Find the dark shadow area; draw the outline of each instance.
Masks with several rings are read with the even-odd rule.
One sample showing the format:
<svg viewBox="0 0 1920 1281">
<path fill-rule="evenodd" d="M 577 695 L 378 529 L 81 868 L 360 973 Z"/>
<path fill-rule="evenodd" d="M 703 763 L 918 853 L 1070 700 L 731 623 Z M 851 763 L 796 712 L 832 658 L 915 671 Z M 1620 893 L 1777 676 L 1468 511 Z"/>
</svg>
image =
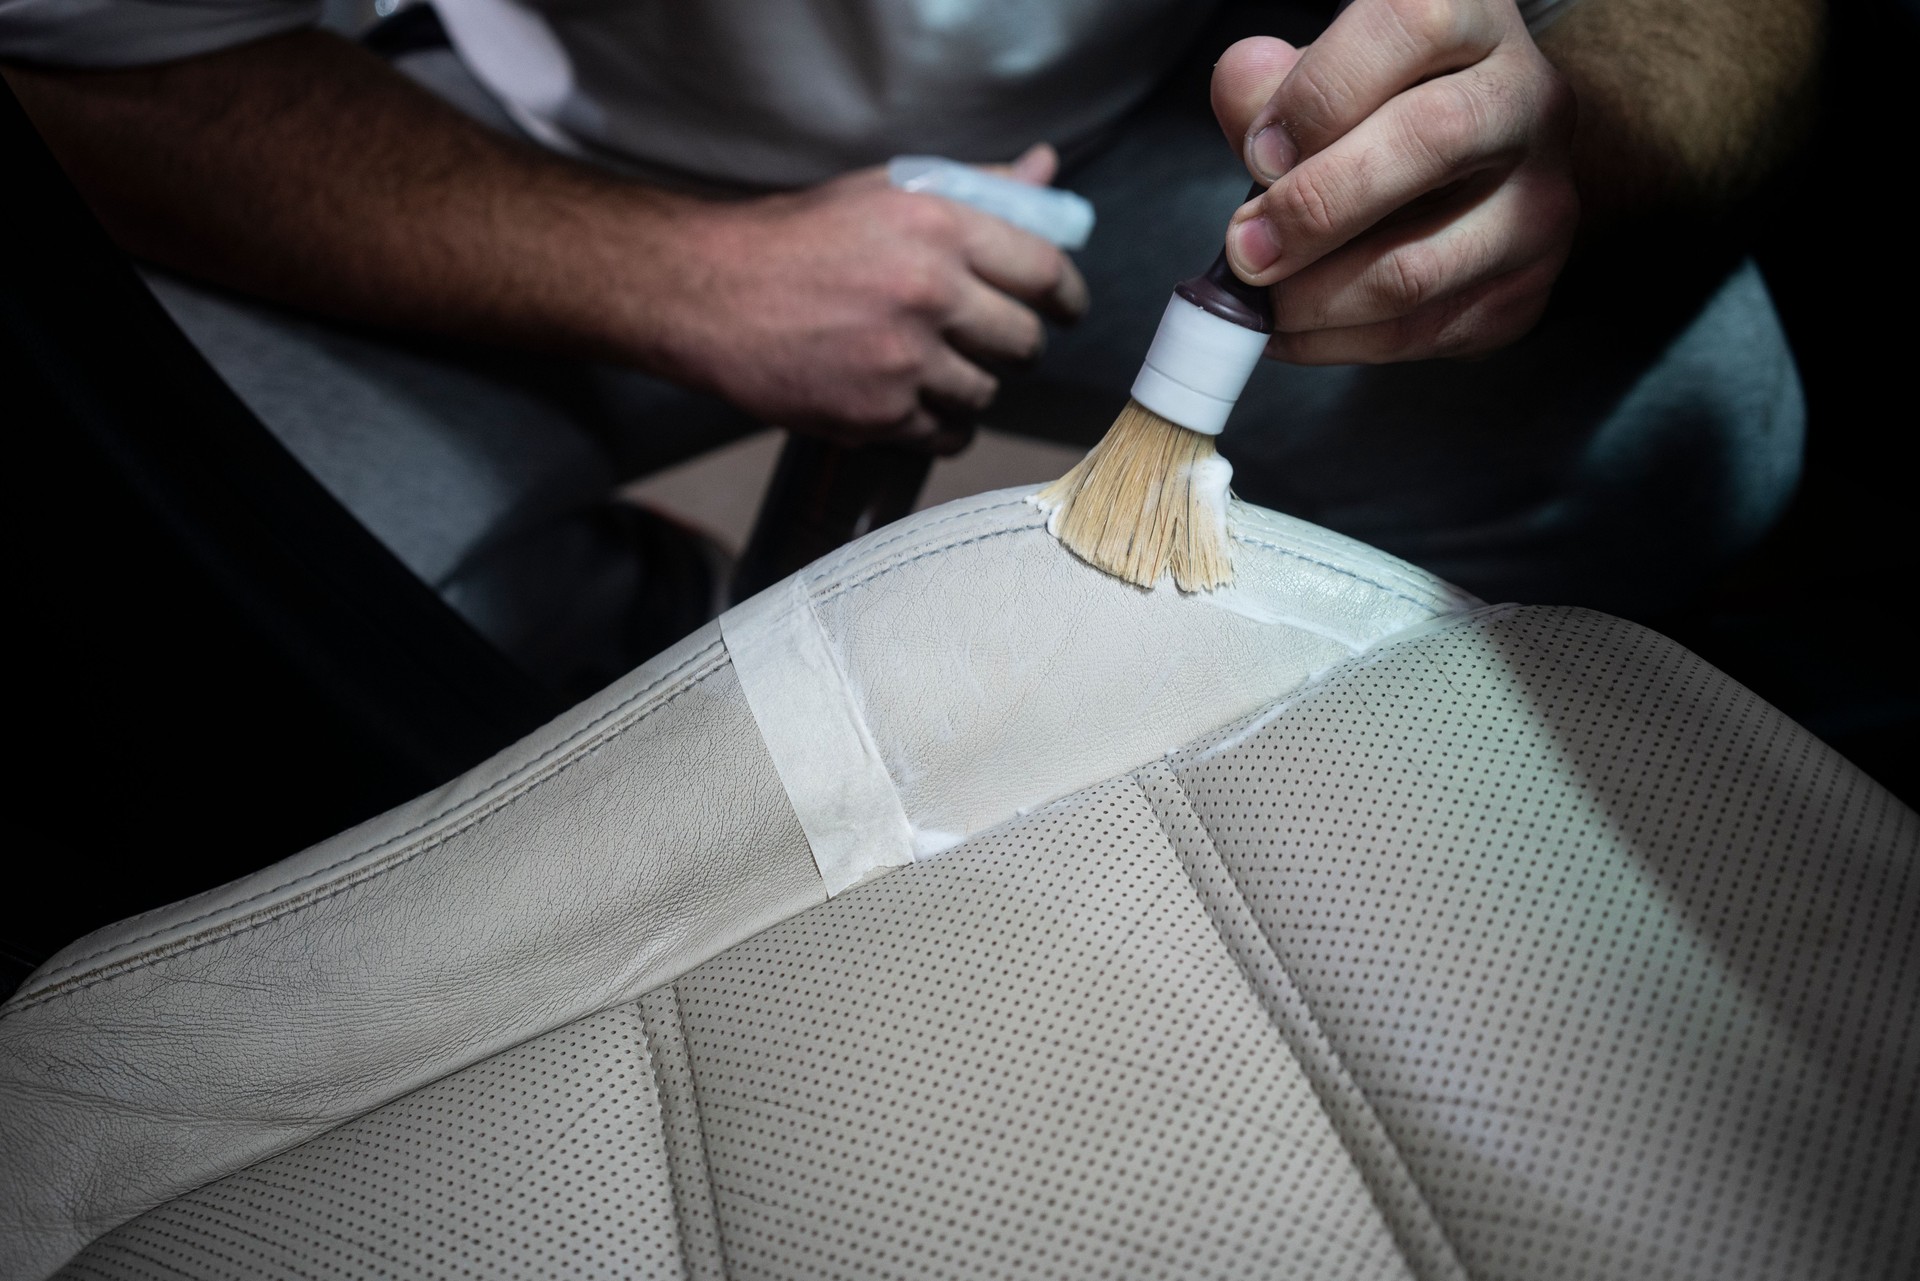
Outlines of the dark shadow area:
<svg viewBox="0 0 1920 1281">
<path fill-rule="evenodd" d="M 0 271 L 0 363 L 10 435 L 20 453 L 12 499 L 18 669 L 15 794 L 24 815 L 0 915 L 0 992 L 10 991 L 37 962 L 85 931 L 219 884 L 272 862 L 451 778 L 543 722 L 559 708 L 390 555 L 281 448 L 180 334 L 74 192 L 10 95 L 0 92 L 0 139 L 12 225 Z"/>
<path fill-rule="evenodd" d="M 1905 655 L 1903 582 L 1913 546 L 1910 450 L 1912 214 L 1899 140 L 1913 136 L 1908 62 L 1920 44 L 1920 8 L 1900 0 L 1867 0 L 1829 7 L 1830 39 L 1819 118 L 1804 156 L 1768 193 L 1758 218 L 1756 256 L 1781 314 L 1802 372 L 1808 403 L 1808 447 L 1803 485 L 1790 511 L 1757 552 L 1727 574 L 1706 598 L 1676 616 L 1647 620 L 1740 680 L 1834 747 L 1910 805 L 1920 805 L 1920 686 Z"/>
</svg>

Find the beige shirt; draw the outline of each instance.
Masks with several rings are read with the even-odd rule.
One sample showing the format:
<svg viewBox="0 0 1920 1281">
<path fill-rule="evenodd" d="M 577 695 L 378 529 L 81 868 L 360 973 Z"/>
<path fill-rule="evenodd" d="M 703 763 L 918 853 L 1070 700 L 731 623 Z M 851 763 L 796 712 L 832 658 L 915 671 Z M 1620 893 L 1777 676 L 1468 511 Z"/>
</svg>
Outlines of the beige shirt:
<svg viewBox="0 0 1920 1281">
<path fill-rule="evenodd" d="M 1009 159 L 1035 140 L 1072 143 L 1108 124 L 1150 91 L 1208 16 L 1210 5 L 1156 0 L 804 0 L 637 0 L 583 5 L 574 0 L 442 0 L 442 17 L 463 59 L 530 132 L 557 149 L 657 167 L 727 184 L 782 186 L 810 183 L 905 152 L 928 152 L 965 160 Z"/>
</svg>

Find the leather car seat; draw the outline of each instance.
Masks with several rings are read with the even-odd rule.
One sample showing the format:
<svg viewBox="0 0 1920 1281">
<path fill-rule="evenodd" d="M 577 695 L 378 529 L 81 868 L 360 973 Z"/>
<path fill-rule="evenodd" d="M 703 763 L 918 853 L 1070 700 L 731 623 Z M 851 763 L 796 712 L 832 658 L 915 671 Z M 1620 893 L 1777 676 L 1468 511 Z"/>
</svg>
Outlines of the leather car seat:
<svg viewBox="0 0 1920 1281">
<path fill-rule="evenodd" d="M 1574 609 L 1483 606 L 1406 564 L 1283 516 L 1235 510 L 1236 588 L 1200 599 L 1125 587 L 1064 554 L 1017 491 L 953 503 L 874 533 L 760 595 L 452 784 L 252 876 L 88 936 L 49 961 L 0 1010 L 0 1271 L 9 1277 L 577 1276 L 1900 1277 L 1920 1263 L 1920 827 L 1913 812 L 1751 694 L 1676 645 L 1629 623 Z"/>
</svg>

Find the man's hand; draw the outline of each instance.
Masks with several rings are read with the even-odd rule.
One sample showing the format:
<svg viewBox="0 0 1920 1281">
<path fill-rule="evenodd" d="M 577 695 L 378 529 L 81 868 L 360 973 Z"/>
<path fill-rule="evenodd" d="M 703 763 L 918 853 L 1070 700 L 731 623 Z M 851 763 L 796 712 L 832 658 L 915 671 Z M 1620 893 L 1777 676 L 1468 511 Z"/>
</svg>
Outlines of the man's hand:
<svg viewBox="0 0 1920 1281">
<path fill-rule="evenodd" d="M 982 213 L 935 196 L 892 191 L 879 171 L 849 176 L 807 192 L 734 202 L 707 201 L 652 188 L 494 134 L 460 116 L 365 50 L 321 31 L 301 31 L 159 66 L 101 70 L 7 67 L 4 73 L 61 162 L 117 239 L 135 254 L 206 280 L 345 320 L 621 362 L 717 392 L 769 422 L 846 439 L 916 441 L 935 449 L 955 447 L 997 385 L 983 364 L 1029 360 L 1042 343 L 1040 313 L 1069 320 L 1085 308 L 1086 285 L 1059 250 Z M 1007 171 L 1032 183 L 1050 180 L 1057 162 L 1050 148 L 1037 147 Z"/>
<path fill-rule="evenodd" d="M 683 381 L 710 389 L 766 421 L 852 443 L 876 439 L 925 444 L 934 449 L 958 447 L 999 388 L 992 366 L 1028 364 L 1045 344 L 1042 316 L 1069 323 L 1085 310 L 1088 291 L 1076 268 L 1058 248 L 987 214 L 937 196 L 893 190 L 881 168 L 855 173 L 804 192 L 711 207 L 703 227 L 694 232 L 687 291 L 670 305 L 678 320 L 662 338 L 668 372 Z M 1058 165 L 1051 147 L 1036 146 L 1003 172 L 1028 182 L 1046 184 Z"/>
<path fill-rule="evenodd" d="M 1485 354 L 1520 337 L 1537 321 L 1573 243 L 1580 212 L 1571 169 L 1574 94 L 1534 44 L 1511 0 L 1355 0 L 1314 43 L 1299 50 L 1272 38 L 1245 39 L 1228 50 L 1215 69 L 1212 100 L 1223 128 L 1267 191 L 1238 210 L 1226 237 L 1230 262 L 1249 283 L 1274 285 L 1276 329 L 1268 354 L 1301 364 L 1367 363 Z"/>
</svg>

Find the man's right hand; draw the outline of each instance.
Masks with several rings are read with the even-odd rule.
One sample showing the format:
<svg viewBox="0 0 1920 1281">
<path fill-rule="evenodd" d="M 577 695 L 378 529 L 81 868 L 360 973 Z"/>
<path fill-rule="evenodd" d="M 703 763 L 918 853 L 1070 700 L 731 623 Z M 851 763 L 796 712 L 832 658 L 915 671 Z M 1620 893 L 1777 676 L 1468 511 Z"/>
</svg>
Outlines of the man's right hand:
<svg viewBox="0 0 1920 1281">
<path fill-rule="evenodd" d="M 648 301 L 665 309 L 645 322 L 663 373 L 716 393 L 768 422 L 845 442 L 917 443 L 937 451 L 958 447 L 999 389 L 992 367 L 1031 363 L 1044 347 L 1043 316 L 1069 324 L 1087 308 L 1086 284 L 1065 254 L 1047 242 L 980 211 L 940 197 L 892 189 L 883 170 L 870 168 L 799 193 L 706 207 L 699 226 L 688 227 L 689 258 L 678 297 Z M 1032 148 L 1003 173 L 1038 185 L 1050 180 L 1058 163 L 1050 147 Z"/>
</svg>

